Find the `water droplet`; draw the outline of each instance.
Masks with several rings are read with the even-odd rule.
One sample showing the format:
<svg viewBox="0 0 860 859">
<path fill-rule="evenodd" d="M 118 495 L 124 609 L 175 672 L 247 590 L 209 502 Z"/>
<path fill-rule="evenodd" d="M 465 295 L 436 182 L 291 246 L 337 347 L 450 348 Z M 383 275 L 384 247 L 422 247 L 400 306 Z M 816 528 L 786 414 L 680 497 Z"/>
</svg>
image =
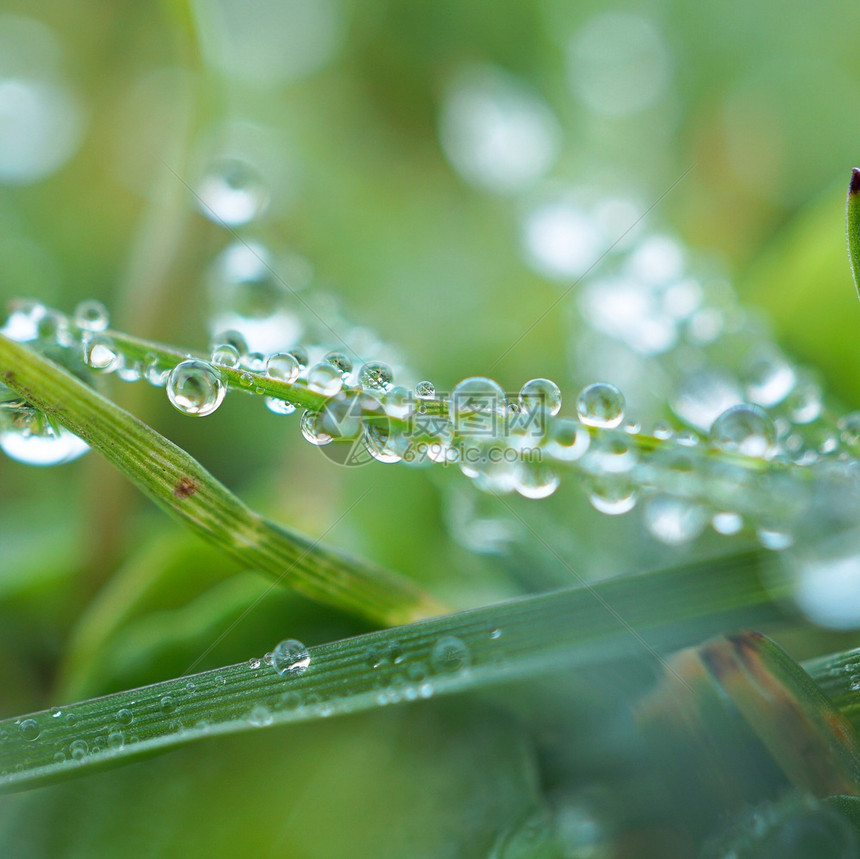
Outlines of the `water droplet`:
<svg viewBox="0 0 860 859">
<path fill-rule="evenodd" d="M 383 397 L 383 402 L 386 413 L 390 416 L 397 419 L 404 419 L 410 416 L 415 412 L 416 398 L 410 390 L 402 386 L 394 386 L 387 391 Z"/>
<path fill-rule="evenodd" d="M 269 198 L 268 190 L 257 167 L 243 158 L 225 157 L 217 160 L 210 168 L 200 183 L 196 193 L 200 211 L 214 223 L 238 226 L 248 223 L 260 215 L 266 208 Z"/>
<path fill-rule="evenodd" d="M 109 315 L 107 309 L 101 302 L 94 300 L 86 300 L 79 303 L 76 307 L 73 315 L 74 323 L 80 328 L 86 331 L 95 332 L 101 332 L 107 329 L 109 324 Z"/>
<path fill-rule="evenodd" d="M 663 440 L 667 440 L 673 437 L 674 431 L 670 425 L 664 422 L 658 422 L 653 429 L 652 434 L 656 439 Z"/>
<path fill-rule="evenodd" d="M 41 732 L 38 723 L 33 719 L 25 719 L 19 723 L 18 728 L 23 739 L 27 741 L 32 741 L 38 738 Z"/>
<path fill-rule="evenodd" d="M 250 352 L 241 360 L 244 367 L 254 373 L 262 373 L 266 368 L 267 359 L 265 354 L 261 352 Z"/>
<path fill-rule="evenodd" d="M 300 422 L 300 429 L 305 439 L 311 443 L 320 446 L 328 444 L 332 441 L 332 437 L 324 428 L 322 424 L 322 415 L 318 412 L 308 410 L 303 413 Z"/>
<path fill-rule="evenodd" d="M 776 433 L 773 422 L 760 407 L 747 404 L 741 404 L 729 408 L 714 421 L 711 431 L 711 439 L 716 446 L 728 452 L 733 452 L 752 457 L 765 457 L 772 453 L 776 442 Z"/>
<path fill-rule="evenodd" d="M 296 406 L 291 402 L 275 397 L 266 397 L 264 401 L 267 408 L 273 413 L 281 415 L 288 415 L 293 414 L 296 410 Z"/>
<path fill-rule="evenodd" d="M 262 660 L 257 657 L 253 657 L 248 660 L 248 665 L 251 670 L 256 670 L 260 668 L 262 664 Z"/>
<path fill-rule="evenodd" d="M 239 362 L 249 351 L 246 339 L 242 333 L 231 329 L 217 334 L 212 340 L 211 350 L 213 355 L 213 363 L 223 363 L 227 366 L 233 367 L 237 366 Z M 215 361 L 215 353 L 226 350 L 223 355 L 223 361 Z M 232 360 L 235 354 L 235 361 Z"/>
<path fill-rule="evenodd" d="M 434 385 L 432 382 L 424 380 L 419 382 L 416 386 L 415 391 L 416 396 L 421 399 L 433 399 L 436 395 L 436 390 Z"/>
<path fill-rule="evenodd" d="M 121 725 L 128 726 L 134 721 L 134 717 L 132 711 L 126 708 L 122 708 L 116 712 L 116 719 Z"/>
<path fill-rule="evenodd" d="M 579 395 L 576 405 L 578 415 L 582 423 L 592 426 L 612 428 L 619 426 L 624 419 L 625 399 L 621 391 L 612 384 L 599 382 L 587 386 Z"/>
<path fill-rule="evenodd" d="M 391 387 L 393 380 L 393 372 L 389 366 L 381 362 L 370 362 L 364 364 L 359 371 L 358 380 L 360 385 L 365 388 L 375 391 L 387 391 Z"/>
<path fill-rule="evenodd" d="M 251 724 L 257 727 L 264 727 L 270 725 L 273 720 L 272 714 L 268 708 L 262 705 L 257 705 L 249 712 L 248 720 Z"/>
<path fill-rule="evenodd" d="M 191 416 L 206 416 L 212 414 L 222 403 L 227 389 L 218 371 L 208 362 L 195 359 L 191 359 L 179 363 L 170 374 L 167 384 L 167 392 L 170 402 L 178 410 Z"/>
<path fill-rule="evenodd" d="M 329 362 L 323 360 L 309 368 L 307 372 L 307 383 L 310 390 L 328 397 L 334 396 L 342 389 L 344 381 L 341 371 Z"/>
<path fill-rule="evenodd" d="M 353 361 L 345 354 L 338 351 L 330 351 L 324 355 L 322 360 L 328 362 L 338 370 L 342 376 L 346 376 L 353 370 Z"/>
<path fill-rule="evenodd" d="M 456 673 L 468 668 L 471 663 L 471 656 L 468 648 L 462 640 L 453 636 L 446 636 L 439 639 L 433 646 L 430 657 L 430 662 L 434 671 L 438 673 Z"/>
<path fill-rule="evenodd" d="M 793 545 L 794 541 L 794 536 L 790 531 L 782 527 L 762 525 L 758 528 L 756 533 L 760 543 L 764 548 L 774 551 L 781 551 L 786 549 Z"/>
<path fill-rule="evenodd" d="M 496 640 L 500 638 L 502 634 L 502 630 L 499 628 L 492 628 L 489 632 L 489 639 Z"/>
<path fill-rule="evenodd" d="M 286 351 L 296 360 L 301 370 L 307 367 L 309 361 L 308 352 L 304 347 L 296 346 Z"/>
<path fill-rule="evenodd" d="M 757 358 L 748 366 L 746 392 L 750 402 L 765 408 L 770 408 L 780 403 L 787 398 L 795 386 L 796 378 L 794 369 L 779 355 L 765 355 Z"/>
<path fill-rule="evenodd" d="M 82 761 L 89 751 L 89 744 L 84 740 L 79 739 L 72 742 L 69 747 L 72 758 L 76 761 Z"/>
<path fill-rule="evenodd" d="M 855 446 L 860 444 L 860 411 L 855 411 L 842 416 L 839 420 L 837 424 L 843 443 L 849 446 Z"/>
<path fill-rule="evenodd" d="M 174 712 L 176 706 L 173 698 L 168 695 L 164 695 L 160 700 L 160 708 L 163 713 L 168 714 Z"/>
<path fill-rule="evenodd" d="M 63 712 L 60 708 L 52 707 L 50 711 L 51 717 L 56 719 L 62 717 Z"/>
<path fill-rule="evenodd" d="M 241 356 L 237 348 L 228 342 L 217 346 L 213 350 L 211 354 L 211 359 L 213 364 L 230 368 L 234 368 L 238 366 L 240 362 Z"/>
<path fill-rule="evenodd" d="M 270 378 L 277 379 L 288 383 L 292 383 L 298 378 L 301 368 L 294 355 L 288 352 L 280 352 L 272 355 L 268 358 L 266 369 L 267 373 Z"/>
<path fill-rule="evenodd" d="M 299 641 L 292 639 L 287 639 L 280 642 L 273 651 L 273 666 L 278 673 L 282 675 L 298 676 L 306 671 L 311 661 L 311 656 L 307 647 Z"/>
<path fill-rule="evenodd" d="M 804 425 L 812 422 L 820 416 L 823 407 L 821 389 L 819 385 L 811 378 L 801 378 L 798 382 L 786 402 L 789 412 L 790 419 L 796 424 Z"/>
<path fill-rule="evenodd" d="M 112 339 L 105 334 L 95 334 L 83 340 L 83 360 L 91 368 L 110 373 L 120 365 L 120 355 Z"/>
<path fill-rule="evenodd" d="M 705 527 L 708 517 L 703 507 L 689 500 L 665 494 L 653 496 L 644 507 L 643 516 L 647 528 L 656 539 L 668 545 L 675 546 L 687 544 L 699 536 Z"/>
<path fill-rule="evenodd" d="M 535 378 L 525 383 L 520 390 L 518 399 L 522 409 L 530 413 L 537 410 L 549 415 L 557 415 L 561 408 L 562 400 L 560 389 L 553 381 L 543 378 Z"/>
<path fill-rule="evenodd" d="M 546 498 L 553 494 L 558 487 L 560 482 L 558 476 L 545 466 L 529 466 L 523 465 L 518 472 L 518 478 L 515 491 L 522 496 L 531 499 L 541 499 Z"/>
<path fill-rule="evenodd" d="M 588 500 L 595 509 L 602 513 L 609 515 L 621 515 L 627 513 L 635 507 L 638 499 L 638 492 L 636 486 L 625 478 L 592 478 L 588 483 Z"/>
<path fill-rule="evenodd" d="M 0 449 L 11 458 L 26 465 L 47 466 L 62 464 L 75 460 L 88 451 L 89 447 L 83 440 L 55 422 L 44 413 L 33 408 L 19 399 L 9 400 L 0 400 Z"/>
<path fill-rule="evenodd" d="M 590 444 L 590 436 L 587 429 L 577 421 L 565 418 L 560 418 L 550 423 L 543 445 L 547 453 L 554 458 L 563 461 L 573 461 L 579 459 L 587 451 Z"/>
<path fill-rule="evenodd" d="M 743 526 L 743 519 L 739 514 L 729 511 L 722 511 L 714 514 L 711 523 L 714 530 L 718 533 L 729 536 L 739 533 Z"/>
<path fill-rule="evenodd" d="M 479 436 L 484 438 L 496 435 L 502 430 L 502 418 L 508 409 L 504 392 L 500 385 L 491 379 L 483 377 L 469 377 L 456 385 L 450 395 L 449 408 L 455 431 L 467 435 Z"/>
<path fill-rule="evenodd" d="M 123 748 L 125 744 L 124 734 L 120 731 L 113 731 L 108 736 L 108 745 L 113 750 L 119 750 Z"/>
<path fill-rule="evenodd" d="M 622 431 L 605 430 L 592 439 L 587 452 L 582 461 L 584 469 L 596 475 L 620 474 L 630 471 L 636 465 L 638 457 L 628 434 Z"/>
</svg>

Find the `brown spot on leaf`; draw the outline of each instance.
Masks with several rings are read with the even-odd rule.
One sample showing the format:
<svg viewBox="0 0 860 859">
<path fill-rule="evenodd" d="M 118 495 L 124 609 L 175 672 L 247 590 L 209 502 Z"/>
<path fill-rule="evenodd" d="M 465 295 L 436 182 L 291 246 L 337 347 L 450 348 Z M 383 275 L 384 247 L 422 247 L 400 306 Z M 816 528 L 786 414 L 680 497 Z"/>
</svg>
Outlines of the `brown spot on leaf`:
<svg viewBox="0 0 860 859">
<path fill-rule="evenodd" d="M 174 488 L 173 493 L 177 498 L 182 499 L 188 498 L 196 492 L 198 488 L 197 482 L 193 479 L 184 475 L 177 482 Z"/>
</svg>

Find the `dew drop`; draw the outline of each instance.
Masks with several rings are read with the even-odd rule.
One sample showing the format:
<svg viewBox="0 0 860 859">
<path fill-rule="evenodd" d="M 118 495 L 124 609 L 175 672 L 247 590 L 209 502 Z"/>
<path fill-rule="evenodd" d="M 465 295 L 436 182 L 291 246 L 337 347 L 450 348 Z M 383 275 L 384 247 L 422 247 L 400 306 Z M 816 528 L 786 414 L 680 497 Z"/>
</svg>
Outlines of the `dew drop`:
<svg viewBox="0 0 860 859">
<path fill-rule="evenodd" d="M 679 546 L 689 543 L 701 534 L 708 520 L 706 512 L 700 505 L 688 500 L 665 494 L 660 494 L 650 498 L 643 511 L 645 524 L 651 534 L 662 543 L 672 546 Z"/>
<path fill-rule="evenodd" d="M 763 356 L 754 361 L 748 368 L 746 392 L 750 402 L 765 408 L 770 408 L 780 403 L 787 398 L 795 386 L 796 378 L 794 369 L 784 360 L 779 356 Z"/>
<path fill-rule="evenodd" d="M 122 708 L 116 712 L 116 719 L 121 725 L 128 726 L 134 721 L 133 713 L 128 708 Z"/>
<path fill-rule="evenodd" d="M 624 419 L 625 399 L 621 391 L 615 386 L 609 383 L 598 382 L 588 386 L 579 393 L 576 405 L 578 416 L 582 423 L 592 426 L 612 428 L 619 426 Z"/>
<path fill-rule="evenodd" d="M 248 720 L 251 724 L 257 727 L 264 727 L 270 725 L 273 720 L 272 714 L 268 708 L 262 705 L 257 705 L 249 712 Z"/>
<path fill-rule="evenodd" d="M 219 159 L 209 170 L 203 178 L 197 190 L 197 196 L 201 212 L 213 222 L 235 227 L 246 224 L 260 215 L 266 207 L 269 197 L 267 188 L 257 168 L 251 163 L 242 158 L 231 157 Z"/>
<path fill-rule="evenodd" d="M 224 354 L 225 362 L 226 366 L 234 367 L 238 365 L 239 361 L 247 355 L 249 351 L 245 336 L 240 332 L 236 330 L 230 329 L 217 334 L 212 340 L 212 345 L 213 361 L 215 361 L 214 354 L 221 350 L 227 350 Z M 233 358 L 235 354 L 235 363 L 230 363 Z"/>
<path fill-rule="evenodd" d="M 305 439 L 311 443 L 320 446 L 328 444 L 332 441 L 332 436 L 323 428 L 322 421 L 322 415 L 318 412 L 307 409 L 302 416 L 300 422 L 300 429 Z"/>
<path fill-rule="evenodd" d="M 555 492 L 560 482 L 556 474 L 544 466 L 524 466 L 519 471 L 515 491 L 523 497 L 531 499 L 540 499 L 547 498 Z"/>
<path fill-rule="evenodd" d="M 96 334 L 87 338 L 83 342 L 83 360 L 89 367 L 106 372 L 112 372 L 120 365 L 120 355 L 111 338 L 103 334 Z"/>
<path fill-rule="evenodd" d="M 217 346 L 212 351 L 211 358 L 213 364 L 230 368 L 234 368 L 239 365 L 241 357 L 240 353 L 236 346 L 230 343 L 225 343 Z"/>
<path fill-rule="evenodd" d="M 625 478 L 595 478 L 588 482 L 588 500 L 595 509 L 602 513 L 609 515 L 621 515 L 627 513 L 635 507 L 638 499 L 638 493 L 635 485 Z"/>
<path fill-rule="evenodd" d="M 391 388 L 393 381 L 393 372 L 389 366 L 381 362 L 371 362 L 363 364 L 359 371 L 358 380 L 360 385 L 365 388 L 375 391 L 386 391 Z"/>
<path fill-rule="evenodd" d="M 291 402 L 275 397 L 266 397 L 264 401 L 267 408 L 273 413 L 281 415 L 288 415 L 293 414 L 296 410 L 296 406 Z"/>
<path fill-rule="evenodd" d="M 170 695 L 166 695 L 161 698 L 159 703 L 161 711 L 166 714 L 174 713 L 175 707 L 175 701 Z"/>
<path fill-rule="evenodd" d="M 743 526 L 743 518 L 737 513 L 730 511 L 722 511 L 714 514 L 711 521 L 711 525 L 716 532 L 728 536 L 739 533 Z"/>
<path fill-rule="evenodd" d="M 850 446 L 856 446 L 860 441 L 860 411 L 855 411 L 842 416 L 837 423 L 837 427 L 840 432 L 841 439 L 844 444 Z"/>
<path fill-rule="evenodd" d="M 125 740 L 123 732 L 119 731 L 113 731 L 108 736 L 108 744 L 111 749 L 116 751 L 123 748 L 125 744 Z"/>
<path fill-rule="evenodd" d="M 332 364 L 326 361 L 322 361 L 309 368 L 307 372 L 307 383 L 310 390 L 328 397 L 336 395 L 342 389 L 344 380 L 341 371 Z"/>
<path fill-rule="evenodd" d="M 790 419 L 796 424 L 804 425 L 812 422 L 820 416 L 823 406 L 820 386 L 810 377 L 799 381 L 786 402 L 789 412 Z"/>
<path fill-rule="evenodd" d="M 307 350 L 303 347 L 297 346 L 286 351 L 296 360 L 301 370 L 304 369 L 308 366 L 309 359 Z"/>
<path fill-rule="evenodd" d="M 462 640 L 453 636 L 446 636 L 439 639 L 433 646 L 430 657 L 431 666 L 435 672 L 452 674 L 457 673 L 468 668 L 471 662 L 471 656 L 468 648 Z"/>
<path fill-rule="evenodd" d="M 553 381 L 543 378 L 535 378 L 525 383 L 520 390 L 518 398 L 521 409 L 529 414 L 541 413 L 556 416 L 561 409 L 562 401 L 561 392 L 558 386 Z"/>
<path fill-rule="evenodd" d="M 72 758 L 76 761 L 82 761 L 89 751 L 89 744 L 84 740 L 79 739 L 72 742 L 69 747 Z"/>
<path fill-rule="evenodd" d="M 343 377 L 347 375 L 353 370 L 353 361 L 345 354 L 338 351 L 330 351 L 323 356 L 323 361 L 327 362 L 336 368 Z"/>
<path fill-rule="evenodd" d="M 416 385 L 415 392 L 416 396 L 421 399 L 433 399 L 436 395 L 436 390 L 434 384 L 429 381 L 425 380 L 420 382 Z"/>
<path fill-rule="evenodd" d="M 500 416 L 505 414 L 507 407 L 504 391 L 498 383 L 486 377 L 469 377 L 456 385 L 451 392 L 449 407 L 455 430 L 459 432 L 484 436 L 497 434 L 501 427 Z"/>
<path fill-rule="evenodd" d="M 305 672 L 311 663 L 311 656 L 307 647 L 299 641 L 294 639 L 287 639 L 280 642 L 273 651 L 273 666 L 278 673 L 282 675 L 297 676 Z"/>
<path fill-rule="evenodd" d="M 38 738 L 41 732 L 38 723 L 33 719 L 25 719 L 19 723 L 18 728 L 23 739 L 27 741 L 32 741 Z"/>
<path fill-rule="evenodd" d="M 79 303 L 76 307 L 73 315 L 74 323 L 80 328 L 86 331 L 95 332 L 101 332 L 107 329 L 109 324 L 109 315 L 105 306 L 100 302 L 96 300 L 86 300 Z"/>
<path fill-rule="evenodd" d="M 556 459 L 564 461 L 574 461 L 580 458 L 587 451 L 590 444 L 590 436 L 586 428 L 580 423 L 571 419 L 561 418 L 550 423 L 543 447 L 549 455 Z"/>
<path fill-rule="evenodd" d="M 249 352 L 243 359 L 242 363 L 244 367 L 254 373 L 261 373 L 265 370 L 267 360 L 265 355 L 261 352 Z"/>
<path fill-rule="evenodd" d="M 257 657 L 253 657 L 248 660 L 248 665 L 251 670 L 256 670 L 260 668 L 262 664 L 262 660 Z"/>
<path fill-rule="evenodd" d="M 760 407 L 747 404 L 742 404 L 731 407 L 725 411 L 714 421 L 711 431 L 711 440 L 716 446 L 725 451 L 752 457 L 765 457 L 772 453 L 776 440 L 776 431 L 772 420 Z"/>
<path fill-rule="evenodd" d="M 180 363 L 171 371 L 167 384 L 167 394 L 172 405 L 182 413 L 194 416 L 207 416 L 213 413 L 222 403 L 226 393 L 226 388 L 218 371 L 210 363 L 196 359 L 190 359 Z"/>
<path fill-rule="evenodd" d="M 293 354 L 286 352 L 280 352 L 274 354 L 269 357 L 266 365 L 266 371 L 269 377 L 275 379 L 289 383 L 293 383 L 298 378 L 301 368 L 299 363 Z"/>
<path fill-rule="evenodd" d="M 54 423 L 47 415 L 17 401 L 6 403 L 0 402 L 0 448 L 10 458 L 27 465 L 48 466 L 67 463 L 77 459 L 89 450 L 89 446 L 81 439 L 63 427 Z"/>
</svg>

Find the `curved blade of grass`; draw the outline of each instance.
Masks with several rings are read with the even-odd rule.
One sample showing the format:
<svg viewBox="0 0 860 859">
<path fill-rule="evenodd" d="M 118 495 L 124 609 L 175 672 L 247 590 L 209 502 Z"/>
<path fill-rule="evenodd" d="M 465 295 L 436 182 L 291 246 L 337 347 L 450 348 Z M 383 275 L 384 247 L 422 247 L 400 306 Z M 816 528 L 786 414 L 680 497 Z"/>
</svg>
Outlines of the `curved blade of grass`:
<svg viewBox="0 0 860 859">
<path fill-rule="evenodd" d="M 859 295 L 860 295 L 860 169 L 853 167 L 846 203 L 846 222 L 848 253 L 853 279 Z"/>
<path fill-rule="evenodd" d="M 94 767 L 133 760 L 137 756 L 208 736 L 254 729 L 259 726 L 315 719 L 453 692 L 481 689 L 500 683 L 644 651 L 645 657 L 699 641 L 731 625 L 773 625 L 781 616 L 759 579 L 767 556 L 748 553 L 726 560 L 642 574 L 520 599 L 371 633 L 311 648 L 309 668 L 298 676 L 282 676 L 264 661 L 257 660 L 0 722 L 0 790 L 13 790 L 82 773 Z"/>
<path fill-rule="evenodd" d="M 0 335 L 0 375 L 4 384 L 71 430 L 113 463 L 150 498 L 210 542 L 216 544 L 250 568 L 264 572 L 309 597 L 364 616 L 383 624 L 401 623 L 442 613 L 445 609 L 408 580 L 326 548 L 254 513 L 188 454 L 147 425 L 97 393 L 61 367 L 20 344 Z"/>
</svg>

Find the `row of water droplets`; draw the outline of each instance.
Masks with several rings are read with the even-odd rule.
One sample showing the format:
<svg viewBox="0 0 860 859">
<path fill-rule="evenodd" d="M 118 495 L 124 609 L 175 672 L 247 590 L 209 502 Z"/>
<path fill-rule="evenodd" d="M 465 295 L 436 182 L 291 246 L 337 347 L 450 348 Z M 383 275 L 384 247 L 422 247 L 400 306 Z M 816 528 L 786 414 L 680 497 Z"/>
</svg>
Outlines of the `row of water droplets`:
<svg viewBox="0 0 860 859">
<path fill-rule="evenodd" d="M 141 741 L 141 736 L 151 735 L 151 717 L 168 718 L 167 731 L 172 733 L 194 730 L 205 732 L 213 725 L 209 720 L 194 719 L 195 707 L 191 705 L 200 685 L 208 684 L 216 690 L 229 683 L 226 669 L 187 679 L 168 694 L 126 701 L 104 722 L 102 716 L 95 726 L 91 718 L 76 708 L 55 708 L 0 725 L 0 743 L 13 738 L 9 731 L 26 744 L 42 741 L 53 748 L 53 763 L 75 763 L 96 755 L 112 754 Z M 472 652 L 460 637 L 442 633 L 424 652 L 412 653 L 394 640 L 375 645 L 356 655 L 378 706 L 430 697 L 436 692 L 436 679 L 466 673 L 472 664 Z M 281 692 L 275 688 L 276 696 L 250 708 L 243 717 L 251 726 L 260 727 L 272 724 L 278 711 L 299 710 L 321 716 L 329 716 L 336 712 L 337 701 L 325 699 L 316 691 L 289 689 Z M 245 668 L 257 678 L 264 671 L 272 671 L 286 680 L 304 675 L 312 666 L 311 650 L 297 639 L 285 639 L 263 657 L 250 659 Z M 65 738 L 78 728 L 79 734 L 72 742 L 64 738 L 59 745 L 52 740 L 60 727 Z M 502 636 L 501 628 L 489 627 L 485 635 L 488 642 L 498 641 Z M 235 666 L 234 680 L 241 681 L 241 666 Z M 10 775 L 9 770 L 0 770 L 0 777 Z M 24 771 L 21 764 L 15 771 Z"/>
<path fill-rule="evenodd" d="M 315 396 L 322 407 L 304 410 L 300 423 L 303 437 L 322 448 L 336 441 L 359 442 L 372 458 L 389 463 L 456 465 L 482 489 L 494 493 L 516 492 L 528 498 L 545 498 L 559 486 L 559 470 L 571 467 L 583 473 L 592 506 L 604 513 L 616 515 L 630 511 L 644 492 L 646 523 L 654 536 L 669 544 L 688 542 L 710 522 L 719 533 L 731 534 L 741 530 L 744 514 L 753 516 L 762 499 L 750 485 L 764 466 L 812 465 L 822 456 L 846 462 L 857 440 L 860 416 L 851 413 L 840 420 L 840 435 L 831 435 L 816 455 L 796 445 L 796 421 L 808 421 L 820 413 L 808 395 L 802 403 L 788 401 L 787 365 L 759 366 L 747 390 L 759 403 L 770 405 L 772 414 L 756 402 L 732 402 L 712 420 L 709 433 L 701 432 L 702 420 L 694 409 L 709 401 L 705 387 L 681 388 L 671 406 L 688 429 L 678 431 L 660 421 L 645 434 L 638 423 L 626 419 L 624 394 L 614 385 L 598 382 L 584 387 L 576 400 L 576 418 L 561 417 L 561 389 L 549 379 L 532 379 L 512 398 L 491 378 L 474 377 L 461 381 L 447 397 L 440 398 L 427 380 L 410 389 L 395 384 L 392 369 L 382 362 L 367 362 L 356 367 L 344 352 L 328 351 L 311 364 L 307 349 L 300 346 L 268 355 L 249 351 L 242 335 L 231 331 L 216 340 L 208 360 L 190 357 L 180 361 L 161 351 L 142 357 L 124 351 L 108 331 L 107 313 L 98 302 L 82 302 L 70 319 L 35 303 L 15 307 L 2 331 L 15 339 L 78 348 L 87 367 L 131 381 L 141 379 L 165 388 L 172 404 L 186 415 L 209 416 L 221 405 L 228 389 L 227 371 L 237 388 L 264 395 L 270 411 L 291 414 L 297 407 L 287 398 L 268 395 L 260 383 L 270 379 Z M 75 442 L 77 455 L 87 448 L 68 431 L 41 431 L 36 421 L 7 420 L 0 442 L 10 456 L 40 464 L 68 460 L 67 446 Z M 7 399 L 4 415 L 21 418 L 28 408 L 13 396 Z M 776 549 L 785 538 L 762 526 L 761 540 Z M 753 490 L 732 500 L 731 484 Z M 59 452 L 50 459 L 41 452 L 49 444 Z M 26 444 L 41 446 L 28 460 Z"/>
</svg>

